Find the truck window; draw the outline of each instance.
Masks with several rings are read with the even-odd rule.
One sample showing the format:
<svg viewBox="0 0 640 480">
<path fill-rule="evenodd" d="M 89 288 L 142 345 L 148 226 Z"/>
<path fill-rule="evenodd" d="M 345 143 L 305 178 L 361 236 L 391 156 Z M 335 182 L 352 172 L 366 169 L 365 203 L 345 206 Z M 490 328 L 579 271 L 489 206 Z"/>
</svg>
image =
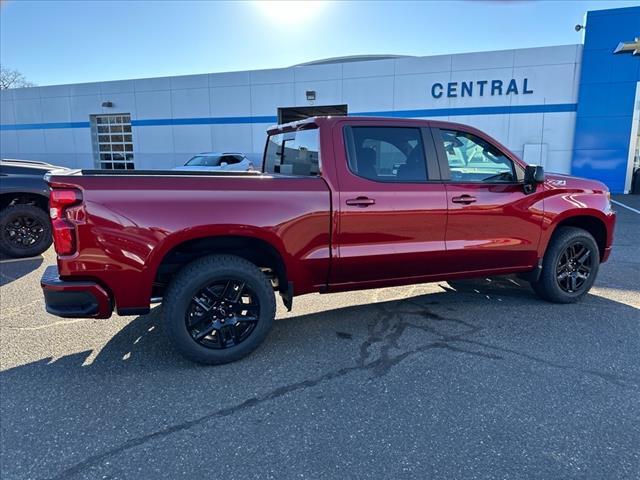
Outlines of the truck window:
<svg viewBox="0 0 640 480">
<path fill-rule="evenodd" d="M 451 173 L 451 180 L 455 182 L 503 182 L 510 183 L 517 182 L 519 178 L 523 177 L 523 172 L 519 172 L 515 164 L 494 146 L 480 138 L 467 132 L 448 130 L 441 130 L 441 137 Z"/>
<path fill-rule="evenodd" d="M 370 180 L 384 182 L 422 182 L 427 180 L 427 172 L 422 134 L 420 128 L 402 127 L 346 127 L 345 131 L 349 168 L 354 174 Z"/>
<path fill-rule="evenodd" d="M 293 132 L 288 132 L 269 136 L 265 154 L 265 173 L 278 173 L 288 175 L 315 176 L 319 175 L 320 171 L 319 137 L 317 129 L 307 129 Z"/>
</svg>

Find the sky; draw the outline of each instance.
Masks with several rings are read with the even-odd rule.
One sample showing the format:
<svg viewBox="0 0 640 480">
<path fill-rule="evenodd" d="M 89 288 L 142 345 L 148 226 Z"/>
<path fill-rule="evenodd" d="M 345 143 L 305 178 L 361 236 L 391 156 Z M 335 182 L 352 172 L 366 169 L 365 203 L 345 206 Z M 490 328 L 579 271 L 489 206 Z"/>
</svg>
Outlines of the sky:
<svg viewBox="0 0 640 480">
<path fill-rule="evenodd" d="M 640 1 L 513 1 L 505 0 L 404 2 L 400 1 L 319 1 L 315 2 L 259 1 L 234 2 L 214 1 L 158 1 L 144 0 L 122 1 L 70 1 L 0 0 L 0 62 L 4 67 L 19 70 L 33 83 L 45 85 L 284 67 L 330 57 L 365 54 L 431 55 L 581 43 L 583 34 L 575 32 L 574 25 L 583 23 L 585 11 L 639 5 Z"/>
</svg>

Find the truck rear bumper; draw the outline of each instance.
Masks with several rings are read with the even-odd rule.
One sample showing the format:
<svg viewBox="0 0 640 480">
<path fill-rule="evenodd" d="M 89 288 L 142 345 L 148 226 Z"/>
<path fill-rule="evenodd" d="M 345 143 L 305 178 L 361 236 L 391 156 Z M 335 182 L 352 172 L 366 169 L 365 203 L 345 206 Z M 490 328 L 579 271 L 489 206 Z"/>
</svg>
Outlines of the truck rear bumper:
<svg viewBox="0 0 640 480">
<path fill-rule="evenodd" d="M 57 266 L 48 266 L 41 279 L 41 286 L 43 290 L 47 312 L 60 317 L 69 318 L 96 318 L 105 319 L 111 316 L 113 309 L 112 301 L 103 287 L 93 281 L 65 281 L 60 279 Z"/>
</svg>

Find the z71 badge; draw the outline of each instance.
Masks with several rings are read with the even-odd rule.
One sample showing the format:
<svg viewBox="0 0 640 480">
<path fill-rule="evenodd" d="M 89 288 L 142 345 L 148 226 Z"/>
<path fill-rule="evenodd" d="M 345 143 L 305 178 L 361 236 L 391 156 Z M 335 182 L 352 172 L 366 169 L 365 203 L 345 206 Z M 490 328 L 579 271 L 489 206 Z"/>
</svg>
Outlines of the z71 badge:
<svg viewBox="0 0 640 480">
<path fill-rule="evenodd" d="M 545 182 L 550 185 L 559 187 L 562 186 L 566 186 L 566 180 L 556 179 L 550 179 Z"/>
</svg>

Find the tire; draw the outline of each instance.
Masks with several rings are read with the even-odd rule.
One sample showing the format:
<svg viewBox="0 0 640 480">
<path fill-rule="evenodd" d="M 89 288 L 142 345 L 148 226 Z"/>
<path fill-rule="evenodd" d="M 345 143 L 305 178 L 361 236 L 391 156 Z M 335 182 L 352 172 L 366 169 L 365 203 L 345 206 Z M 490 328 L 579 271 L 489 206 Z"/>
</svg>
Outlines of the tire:
<svg viewBox="0 0 640 480">
<path fill-rule="evenodd" d="M 539 296 L 548 301 L 556 303 L 573 303 L 578 301 L 586 295 L 594 283 L 598 272 L 600 260 L 600 253 L 597 245 L 592 235 L 586 231 L 576 227 L 560 227 L 554 234 L 548 246 L 544 256 L 541 275 L 537 282 L 532 282 L 533 289 Z M 582 278 L 585 274 L 587 267 L 589 271 L 586 279 Z M 584 264 L 579 261 L 584 258 Z M 572 277 L 576 283 L 572 283 Z M 573 257 L 573 261 L 568 259 Z"/>
<path fill-rule="evenodd" d="M 271 328 L 275 317 L 276 306 L 274 290 L 269 280 L 258 267 L 242 258 L 230 255 L 210 255 L 192 262 L 179 271 L 165 293 L 163 301 L 163 320 L 166 334 L 174 347 L 187 359 L 201 364 L 214 365 L 232 362 L 247 356 L 263 342 Z M 197 340 L 212 327 L 211 334 Z"/>
<path fill-rule="evenodd" d="M 21 258 L 39 255 L 48 249 L 52 242 L 52 235 L 50 219 L 46 212 L 34 205 L 19 204 L 6 207 L 0 213 L 0 251 L 9 256 Z"/>
</svg>

